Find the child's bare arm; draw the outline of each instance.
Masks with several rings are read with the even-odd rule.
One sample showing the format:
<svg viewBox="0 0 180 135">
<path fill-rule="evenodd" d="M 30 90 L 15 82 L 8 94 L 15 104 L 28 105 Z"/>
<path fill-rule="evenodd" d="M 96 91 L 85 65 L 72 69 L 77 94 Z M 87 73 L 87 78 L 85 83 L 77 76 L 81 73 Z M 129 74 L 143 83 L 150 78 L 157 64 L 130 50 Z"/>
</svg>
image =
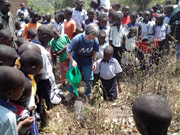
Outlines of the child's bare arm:
<svg viewBox="0 0 180 135">
<path fill-rule="evenodd" d="M 112 46 L 112 40 L 109 40 L 109 45 Z"/>
<path fill-rule="evenodd" d="M 116 75 L 115 78 L 116 76 L 118 86 L 119 92 L 122 92 L 120 84 L 119 80 L 120 81 L 119 79 L 121 75 L 119 72 L 117 75 L 116 73 Z"/>
<path fill-rule="evenodd" d="M 22 127 L 27 127 L 28 128 L 29 126 L 29 129 L 32 125 L 34 121 L 34 117 L 29 117 L 24 120 L 19 122 L 17 126 L 18 130 L 18 133 Z"/>
<path fill-rule="evenodd" d="M 68 44 L 61 50 L 56 52 L 57 57 L 58 56 L 61 55 L 65 50 L 66 52 L 66 49 L 69 44 Z"/>
</svg>

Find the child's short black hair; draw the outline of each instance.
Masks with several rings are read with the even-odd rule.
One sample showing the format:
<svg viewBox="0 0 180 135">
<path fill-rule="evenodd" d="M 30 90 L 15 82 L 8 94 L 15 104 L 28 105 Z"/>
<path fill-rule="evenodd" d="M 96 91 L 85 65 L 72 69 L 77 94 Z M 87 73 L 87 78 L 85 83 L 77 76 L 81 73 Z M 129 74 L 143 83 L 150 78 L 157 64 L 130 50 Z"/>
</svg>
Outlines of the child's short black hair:
<svg viewBox="0 0 180 135">
<path fill-rule="evenodd" d="M 58 10 L 55 10 L 54 13 L 54 17 L 57 13 L 58 14 L 62 11 Z"/>
<path fill-rule="evenodd" d="M 164 8 L 165 10 L 166 8 L 171 12 L 174 10 L 173 5 L 165 5 Z"/>
<path fill-rule="evenodd" d="M 99 37 L 100 36 L 106 37 L 106 32 L 104 31 L 100 31 L 99 33 Z"/>
<path fill-rule="evenodd" d="M 159 18 L 164 19 L 165 18 L 164 14 L 158 14 L 157 13 L 156 18 Z"/>
<path fill-rule="evenodd" d="M 122 11 L 126 8 L 130 8 L 129 5 L 124 5 L 122 9 Z"/>
<path fill-rule="evenodd" d="M 67 14 L 67 15 L 72 16 L 73 11 L 71 7 L 67 7 L 66 6 L 65 11 Z"/>
<path fill-rule="evenodd" d="M 0 66 L 0 97 L 7 99 L 6 98 L 9 96 L 7 95 L 9 91 L 13 91 L 15 92 L 20 86 L 23 87 L 25 82 L 25 77 L 23 73 L 19 70 L 13 67 L 4 66 Z M 11 100 L 13 100 L 12 98 Z"/>
<path fill-rule="evenodd" d="M 30 22 L 31 20 L 31 18 L 27 17 L 26 17 L 24 21 L 25 21 L 26 24 Z"/>
<path fill-rule="evenodd" d="M 18 48 L 23 44 L 29 41 L 26 41 L 28 40 L 23 37 L 17 37 L 17 40 L 14 42 L 17 44 Z"/>
<path fill-rule="evenodd" d="M 97 0 L 92 0 L 90 3 L 90 7 L 97 9 L 98 8 L 98 4 Z"/>
<path fill-rule="evenodd" d="M 172 112 L 170 107 L 168 103 L 165 99 L 158 95 L 141 95 L 143 96 L 139 96 L 135 101 L 132 108 L 133 116 L 134 119 L 136 123 L 136 125 L 140 125 L 138 126 L 138 130 L 140 127 L 140 130 L 148 130 L 145 132 L 151 132 L 148 134 L 157 135 L 161 135 L 159 134 L 165 135 L 167 134 L 167 130 L 172 118 Z M 140 134 L 143 134 L 143 131 L 141 131 L 142 133 Z M 141 125 L 142 127 L 139 126 Z"/>
<path fill-rule="evenodd" d="M 152 8 L 156 14 L 156 11 L 157 13 L 158 7 L 157 6 L 153 6 Z"/>
<path fill-rule="evenodd" d="M 20 59 L 21 67 L 29 67 L 36 66 L 40 64 L 42 65 L 43 61 L 42 62 L 42 58 L 40 54 L 34 50 L 26 50 L 20 55 Z"/>
<path fill-rule="evenodd" d="M 104 50 L 104 53 L 111 54 L 115 53 L 114 52 L 114 50 L 112 46 L 106 46 Z"/>
<path fill-rule="evenodd" d="M 76 27 L 76 33 L 82 33 L 84 31 L 82 27 Z"/>
<path fill-rule="evenodd" d="M 137 11 L 132 11 L 130 14 L 130 16 L 137 16 Z"/>
<path fill-rule="evenodd" d="M 121 7 L 121 4 L 118 2 L 116 2 L 112 4 L 112 7 L 115 6 L 119 8 Z"/>
<path fill-rule="evenodd" d="M 117 12 L 115 18 L 123 18 L 123 14 L 119 12 L 118 14 Z"/>
<path fill-rule="evenodd" d="M 104 20 L 106 20 L 104 19 L 108 20 L 108 17 L 106 13 L 102 13 L 101 15 L 100 13 L 99 20 L 99 21 Z"/>
<path fill-rule="evenodd" d="M 64 18 L 64 14 L 65 13 L 61 12 L 57 14 L 58 19 L 60 16 L 63 20 Z"/>
<path fill-rule="evenodd" d="M 31 27 L 28 31 L 28 37 L 32 39 L 36 37 L 37 33 L 36 29 L 32 28 Z"/>
<path fill-rule="evenodd" d="M 13 67 L 15 65 L 15 61 L 18 57 L 18 56 L 15 50 L 12 48 L 8 46 L 4 45 L 0 45 L 0 65 L 7 65 L 8 67 L 8 65 L 11 66 L 11 65 L 9 65 L 9 63 L 10 61 L 14 61 L 14 65 L 12 65 Z"/>
<path fill-rule="evenodd" d="M 8 39 L 11 35 L 11 33 L 6 29 L 1 29 L 0 32 L 0 38 Z"/>
<path fill-rule="evenodd" d="M 109 18 L 111 16 L 115 16 L 117 12 L 114 10 L 110 10 L 109 13 Z"/>
<path fill-rule="evenodd" d="M 95 14 L 95 10 L 94 9 L 90 7 L 87 11 L 87 13 L 90 12 L 94 12 Z"/>
</svg>

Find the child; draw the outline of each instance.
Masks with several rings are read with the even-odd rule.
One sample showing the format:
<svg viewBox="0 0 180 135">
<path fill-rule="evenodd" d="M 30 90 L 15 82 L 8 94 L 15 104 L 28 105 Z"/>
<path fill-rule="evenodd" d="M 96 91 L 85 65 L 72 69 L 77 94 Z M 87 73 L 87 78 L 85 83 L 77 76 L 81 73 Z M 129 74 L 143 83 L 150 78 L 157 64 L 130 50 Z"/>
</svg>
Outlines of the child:
<svg viewBox="0 0 180 135">
<path fill-rule="evenodd" d="M 113 47 L 114 51 L 114 55 L 113 53 L 114 58 L 116 58 L 120 64 L 121 60 L 122 50 L 122 41 L 124 34 L 128 33 L 126 31 L 126 30 L 125 26 L 121 24 L 122 18 L 123 18 L 122 13 L 117 13 L 116 16 L 116 20 L 115 18 L 116 24 L 116 25 L 111 28 L 110 37 L 110 39 L 109 44 Z"/>
<path fill-rule="evenodd" d="M 136 46 L 137 40 L 137 29 L 135 27 L 131 27 L 129 31 L 128 35 L 123 37 L 122 48 L 123 48 L 123 52 L 121 60 L 121 63 L 127 66 L 135 65 L 135 64 L 137 61 L 136 55 L 137 55 L 136 51 L 137 45 Z"/>
<path fill-rule="evenodd" d="M 13 43 L 14 43 L 12 34 L 7 30 L 5 29 L 1 29 L 0 32 L 0 44 L 3 44 L 8 46 L 13 47 Z"/>
<path fill-rule="evenodd" d="M 166 0 L 165 5 L 171 5 L 172 3 L 172 1 L 170 0 Z"/>
<path fill-rule="evenodd" d="M 66 50 L 67 46 L 70 44 L 70 40 L 67 35 L 63 34 L 65 35 L 59 35 L 59 32 L 57 28 L 55 27 L 53 27 L 54 38 L 51 40 L 49 44 L 50 44 L 55 52 L 56 56 L 60 56 L 59 61 L 60 59 L 59 68 L 60 66 L 61 81 L 63 88 L 64 92 L 66 88 L 66 75 L 68 71 L 69 67 L 69 59 L 67 59 L 67 55 Z"/>
<path fill-rule="evenodd" d="M 130 9 L 130 8 L 127 4 L 125 7 L 124 5 L 122 10 L 123 16 L 123 18 L 122 23 L 126 25 L 126 24 L 130 22 L 130 15 L 129 17 Z"/>
<path fill-rule="evenodd" d="M 164 8 L 164 12 L 165 16 L 164 21 L 165 24 L 169 24 L 169 22 L 171 18 L 171 14 L 173 10 L 173 6 L 171 5 L 166 5 Z"/>
<path fill-rule="evenodd" d="M 60 36 L 61 35 L 64 34 L 64 22 L 65 24 L 64 18 L 64 14 L 65 13 L 61 12 L 60 13 L 56 15 L 57 17 L 57 21 L 55 22 L 59 25 L 57 27 L 59 31 Z"/>
<path fill-rule="evenodd" d="M 82 22 L 82 27 L 84 30 L 89 23 L 93 23 L 97 24 L 97 20 L 94 20 L 95 14 L 95 12 L 93 8 L 89 8 L 87 11 L 88 20 L 87 18 L 86 20 Z"/>
<path fill-rule="evenodd" d="M 97 59 L 102 59 L 104 54 L 104 50 L 107 45 L 108 47 L 108 42 L 107 44 L 105 40 L 106 36 L 106 33 L 104 31 L 100 31 L 98 36 L 99 46 L 99 52 L 97 54 Z"/>
<path fill-rule="evenodd" d="M 0 45 L 0 66 L 4 66 L 2 65 L 7 66 L 15 67 L 13 66 L 15 66 L 15 62 L 18 57 L 18 56 L 15 50 L 12 48 L 8 46 L 4 45 Z"/>
<path fill-rule="evenodd" d="M 141 34 L 141 27 L 139 23 L 136 23 L 137 16 L 137 12 L 136 11 L 132 11 L 130 14 L 130 18 L 131 22 L 127 24 L 128 29 L 132 28 L 130 27 L 135 27 L 137 30 L 136 34 L 137 32 L 136 38 L 137 36 L 137 40 L 140 36 Z"/>
<path fill-rule="evenodd" d="M 15 42 L 18 48 L 17 49 L 23 44 L 28 42 L 28 40 L 23 37 L 18 37 L 16 41 Z M 17 51 L 18 53 L 18 50 Z"/>
<path fill-rule="evenodd" d="M 45 20 L 47 20 L 43 23 L 46 24 L 51 24 L 51 18 L 52 18 L 50 13 L 47 13 L 45 16 Z"/>
<path fill-rule="evenodd" d="M 118 88 L 120 92 L 121 90 L 119 82 L 118 75 L 122 71 L 121 67 L 116 59 L 112 57 L 113 55 L 113 50 L 112 46 L 106 46 L 104 50 L 104 58 L 97 61 L 97 67 L 95 73 L 98 79 L 100 77 L 103 87 L 104 87 L 103 92 L 103 96 L 106 101 L 107 97 L 108 97 L 110 101 L 114 101 L 117 97 L 117 88 L 116 83 L 118 84 Z"/>
<path fill-rule="evenodd" d="M 159 9 L 160 14 L 163 14 L 164 12 L 164 6 L 161 4 L 158 9 Z M 158 11 L 157 10 L 157 12 L 158 12 Z"/>
<path fill-rule="evenodd" d="M 31 22 L 26 25 L 24 29 L 23 35 L 21 35 L 25 38 L 28 38 L 28 30 L 31 28 L 33 28 L 37 30 L 38 28 L 41 24 L 37 22 L 38 20 L 38 12 L 36 11 L 31 11 L 31 18 L 32 18 Z"/>
<path fill-rule="evenodd" d="M 97 0 L 99 5 L 98 9 L 100 12 L 100 14 L 104 13 L 108 13 L 110 9 L 110 0 Z"/>
<path fill-rule="evenodd" d="M 171 30 L 169 25 L 167 24 L 163 24 L 164 19 L 164 15 L 162 14 L 158 14 L 156 17 L 156 23 L 153 27 L 153 35 L 155 35 L 158 41 L 159 47 L 159 52 L 164 51 L 162 50 L 167 49 L 167 45 L 166 47 L 168 39 L 168 35 L 170 34 Z"/>
<path fill-rule="evenodd" d="M 96 0 L 91 0 L 90 5 L 90 7 L 94 9 L 95 13 L 95 17 L 96 21 L 98 19 L 100 12 L 99 14 L 98 8 L 99 4 L 98 6 L 98 1 Z"/>
<path fill-rule="evenodd" d="M 135 121 L 136 125 L 137 128 L 140 133 L 140 134 L 145 135 L 167 135 L 168 128 L 170 124 L 172 117 L 172 111 L 168 103 L 165 99 L 158 95 L 142 95 L 137 98 L 133 104 L 132 110 L 133 114 L 133 117 Z"/>
<path fill-rule="evenodd" d="M 73 37 L 73 35 L 74 31 L 75 33 L 76 28 L 76 24 L 74 20 L 72 18 L 72 14 L 73 12 L 71 8 L 69 7 L 68 7 L 65 9 L 64 16 L 66 20 L 66 22 L 64 24 L 64 33 L 67 34 L 70 39 L 71 41 Z"/>
<path fill-rule="evenodd" d="M 82 22 L 86 20 L 87 19 L 88 19 L 86 10 L 82 9 L 82 8 L 84 4 L 84 0 L 77 0 L 76 3 L 77 4 L 76 8 L 73 8 L 73 11 L 72 18 L 75 22 L 77 27 L 80 26 L 82 26 Z"/>
<path fill-rule="evenodd" d="M 109 13 L 109 18 L 108 25 L 111 27 L 115 25 L 115 17 L 117 12 L 115 10 L 111 10 Z"/>
<path fill-rule="evenodd" d="M 37 33 L 36 29 L 32 28 L 31 27 L 28 31 L 28 38 L 30 43 L 31 41 L 31 40 L 35 38 Z"/>
<path fill-rule="evenodd" d="M 101 31 L 105 31 L 106 33 L 106 39 L 105 39 L 108 44 L 109 42 L 109 35 L 111 27 L 109 26 L 107 26 L 108 18 L 107 14 L 106 13 L 102 13 L 101 15 L 100 13 L 99 20 L 99 30 Z"/>
<path fill-rule="evenodd" d="M 119 13 L 120 12 L 122 12 L 120 10 L 121 6 L 119 2 L 115 2 L 112 6 L 112 9 Z"/>
<path fill-rule="evenodd" d="M 152 30 L 152 26 L 150 22 L 149 21 L 151 16 L 151 12 L 147 10 L 145 10 L 143 14 L 143 20 L 139 23 L 141 27 L 141 39 L 146 39 L 148 35 Z"/>
<path fill-rule="evenodd" d="M 141 11 L 140 10 L 139 15 L 137 19 L 137 22 L 141 22 L 143 19 L 143 12 Z"/>
<path fill-rule="evenodd" d="M 5 66 L 1 66 L 0 69 L 0 108 L 1 112 L 0 119 L 0 134 L 3 135 L 18 135 L 17 127 L 16 118 L 15 114 L 10 110 L 12 110 L 16 111 L 16 108 L 11 104 L 6 101 L 11 100 L 18 100 L 21 96 L 23 92 L 25 80 L 25 78 L 22 72 L 12 67 Z"/>
</svg>

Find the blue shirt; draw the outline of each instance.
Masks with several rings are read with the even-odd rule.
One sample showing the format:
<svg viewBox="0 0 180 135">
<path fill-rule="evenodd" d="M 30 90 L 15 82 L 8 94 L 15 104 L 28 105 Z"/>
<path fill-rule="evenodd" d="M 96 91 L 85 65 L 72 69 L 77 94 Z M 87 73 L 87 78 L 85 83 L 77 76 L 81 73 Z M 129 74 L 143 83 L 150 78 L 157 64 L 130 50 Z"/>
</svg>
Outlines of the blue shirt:
<svg viewBox="0 0 180 135">
<path fill-rule="evenodd" d="M 80 34 L 79 34 L 75 37 L 74 37 L 72 41 L 67 48 L 68 51 L 71 52 L 72 52 L 72 56 L 75 61 L 76 61 L 79 66 L 88 66 L 92 64 L 92 60 L 93 52 L 94 51 L 98 52 L 99 50 L 99 43 L 96 37 L 95 39 L 91 41 L 87 41 L 85 37 L 85 35 L 86 34 L 82 33 Z"/>
</svg>

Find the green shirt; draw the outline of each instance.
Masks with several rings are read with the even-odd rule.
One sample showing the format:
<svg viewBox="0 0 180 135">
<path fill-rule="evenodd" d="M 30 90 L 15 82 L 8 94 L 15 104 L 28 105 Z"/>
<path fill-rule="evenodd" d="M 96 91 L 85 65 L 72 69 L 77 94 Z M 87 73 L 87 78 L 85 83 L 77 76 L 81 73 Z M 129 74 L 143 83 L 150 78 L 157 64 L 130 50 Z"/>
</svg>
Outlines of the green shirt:
<svg viewBox="0 0 180 135">
<path fill-rule="evenodd" d="M 70 44 L 70 40 L 68 36 L 66 34 L 62 34 L 64 35 L 61 35 L 59 39 L 54 39 L 54 38 L 49 42 L 49 46 L 50 44 L 52 46 L 54 51 L 59 51 L 63 49 L 67 44 Z M 67 55 L 66 51 L 64 51 L 60 56 L 60 62 L 62 62 L 66 61 Z"/>
</svg>

